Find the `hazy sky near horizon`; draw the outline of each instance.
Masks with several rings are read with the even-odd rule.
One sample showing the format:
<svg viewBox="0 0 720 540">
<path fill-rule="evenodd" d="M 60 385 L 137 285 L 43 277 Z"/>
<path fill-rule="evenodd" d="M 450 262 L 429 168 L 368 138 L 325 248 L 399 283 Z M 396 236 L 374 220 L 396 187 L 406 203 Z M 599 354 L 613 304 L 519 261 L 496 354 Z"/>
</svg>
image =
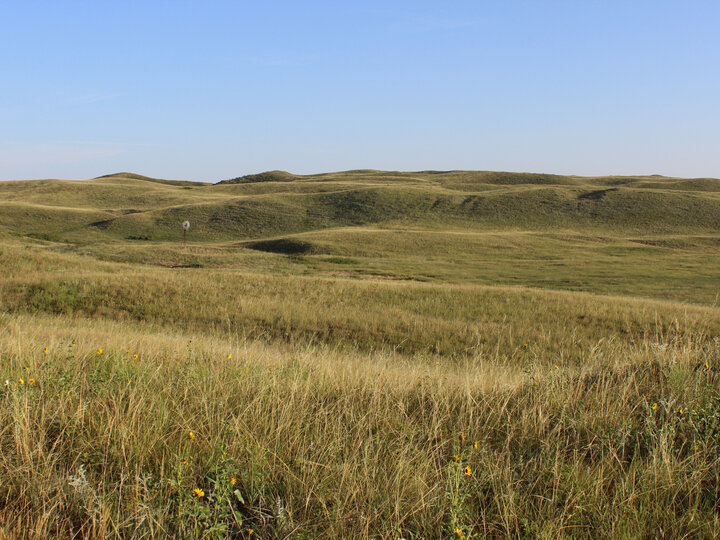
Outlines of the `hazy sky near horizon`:
<svg viewBox="0 0 720 540">
<path fill-rule="evenodd" d="M 126 170 L 155 177 L 215 181 L 270 169 L 307 173 L 364 168 L 399 170 L 475 169 L 578 174 L 662 174 L 672 176 L 720 176 L 720 1 L 580 1 L 308 1 L 298 2 L 194 1 L 12 1 L 0 4 L 0 179 L 87 178 Z"/>
</svg>

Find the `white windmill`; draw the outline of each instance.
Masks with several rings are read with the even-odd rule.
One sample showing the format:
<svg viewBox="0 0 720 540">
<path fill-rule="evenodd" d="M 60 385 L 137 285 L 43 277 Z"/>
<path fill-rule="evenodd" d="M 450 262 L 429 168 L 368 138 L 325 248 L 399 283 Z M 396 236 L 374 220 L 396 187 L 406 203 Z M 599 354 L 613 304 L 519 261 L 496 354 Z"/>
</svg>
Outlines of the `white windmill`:
<svg viewBox="0 0 720 540">
<path fill-rule="evenodd" d="M 183 229 L 183 242 L 184 246 L 186 244 L 186 240 L 187 232 L 189 231 L 190 227 L 190 222 L 186 220 L 187 221 L 184 221 L 182 225 Z"/>
</svg>

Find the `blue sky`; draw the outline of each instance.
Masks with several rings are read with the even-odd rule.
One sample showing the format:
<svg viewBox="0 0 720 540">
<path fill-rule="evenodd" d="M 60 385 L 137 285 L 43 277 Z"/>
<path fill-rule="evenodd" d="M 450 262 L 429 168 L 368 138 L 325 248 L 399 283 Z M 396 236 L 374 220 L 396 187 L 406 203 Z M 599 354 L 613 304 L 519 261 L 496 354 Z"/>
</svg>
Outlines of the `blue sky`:
<svg viewBox="0 0 720 540">
<path fill-rule="evenodd" d="M 129 1 L 46 2 L 27 0 L 0 3 L 0 179 L 43 178 L 88 178 L 121 170 L 158 177 L 213 181 L 275 168 L 304 173 L 365 168 L 400 170 L 473 169 L 582 174 L 654 174 L 720 177 L 720 1 L 477 1 L 471 2 L 375 1 L 235 2 Z"/>
</svg>

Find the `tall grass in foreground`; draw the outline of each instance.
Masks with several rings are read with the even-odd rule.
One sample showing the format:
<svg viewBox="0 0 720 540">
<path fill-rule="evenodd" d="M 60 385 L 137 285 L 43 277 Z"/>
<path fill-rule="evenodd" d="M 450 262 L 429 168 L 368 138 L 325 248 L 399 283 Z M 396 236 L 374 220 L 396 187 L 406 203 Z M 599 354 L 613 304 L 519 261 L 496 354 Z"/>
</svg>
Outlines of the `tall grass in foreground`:
<svg viewBox="0 0 720 540">
<path fill-rule="evenodd" d="M 317 537 L 369 538 L 598 537 L 710 537 L 717 535 L 720 488 L 720 342 L 681 331 L 648 338 L 631 348 L 612 340 L 597 343 L 582 366 L 553 363 L 553 358 L 538 358 L 521 367 L 505 366 L 502 357 L 479 357 L 460 362 L 438 356 L 406 357 L 385 353 L 353 353 L 322 346 L 286 347 L 205 336 L 154 334 L 132 324 L 44 316 L 0 315 L 0 382 L 8 381 L 0 392 L 0 537 L 256 538 Z"/>
</svg>

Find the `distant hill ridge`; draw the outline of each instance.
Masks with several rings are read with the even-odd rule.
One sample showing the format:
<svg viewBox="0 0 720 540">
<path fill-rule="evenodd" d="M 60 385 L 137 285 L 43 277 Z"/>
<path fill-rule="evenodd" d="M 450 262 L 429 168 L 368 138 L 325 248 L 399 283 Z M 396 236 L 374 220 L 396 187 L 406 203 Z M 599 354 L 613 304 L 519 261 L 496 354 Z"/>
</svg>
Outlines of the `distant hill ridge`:
<svg viewBox="0 0 720 540">
<path fill-rule="evenodd" d="M 711 178 L 681 179 L 655 175 L 582 177 L 578 176 L 487 171 L 382 171 L 368 169 L 300 175 L 278 170 L 243 176 L 216 184 L 152 178 L 129 172 L 106 175 L 85 181 L 48 180 L 0 182 L 0 232 L 67 242 L 91 242 L 109 238 L 167 241 L 178 237 L 178 222 L 191 221 L 191 239 L 206 241 L 261 240 L 310 231 L 361 225 L 430 228 L 447 225 L 457 228 L 533 230 L 560 229 L 587 230 L 624 230 L 647 233 L 717 232 L 720 228 L 720 180 Z"/>
<path fill-rule="evenodd" d="M 459 170 L 437 171 L 433 170 L 417 171 L 386 171 L 371 169 L 357 169 L 345 171 L 300 175 L 281 170 L 274 170 L 245 175 L 217 182 L 217 184 L 233 184 L 324 180 L 332 178 L 341 179 L 374 177 L 379 178 L 425 178 L 431 180 L 437 177 L 500 185 L 530 184 L 557 185 L 565 185 L 582 184 L 590 182 L 609 185 L 631 184 L 635 182 L 657 180 L 676 180 L 686 182 L 706 182 L 712 187 L 720 190 L 720 180 L 715 178 L 682 178 L 668 177 L 657 174 L 643 175 L 585 176 L 516 172 Z"/>
</svg>

